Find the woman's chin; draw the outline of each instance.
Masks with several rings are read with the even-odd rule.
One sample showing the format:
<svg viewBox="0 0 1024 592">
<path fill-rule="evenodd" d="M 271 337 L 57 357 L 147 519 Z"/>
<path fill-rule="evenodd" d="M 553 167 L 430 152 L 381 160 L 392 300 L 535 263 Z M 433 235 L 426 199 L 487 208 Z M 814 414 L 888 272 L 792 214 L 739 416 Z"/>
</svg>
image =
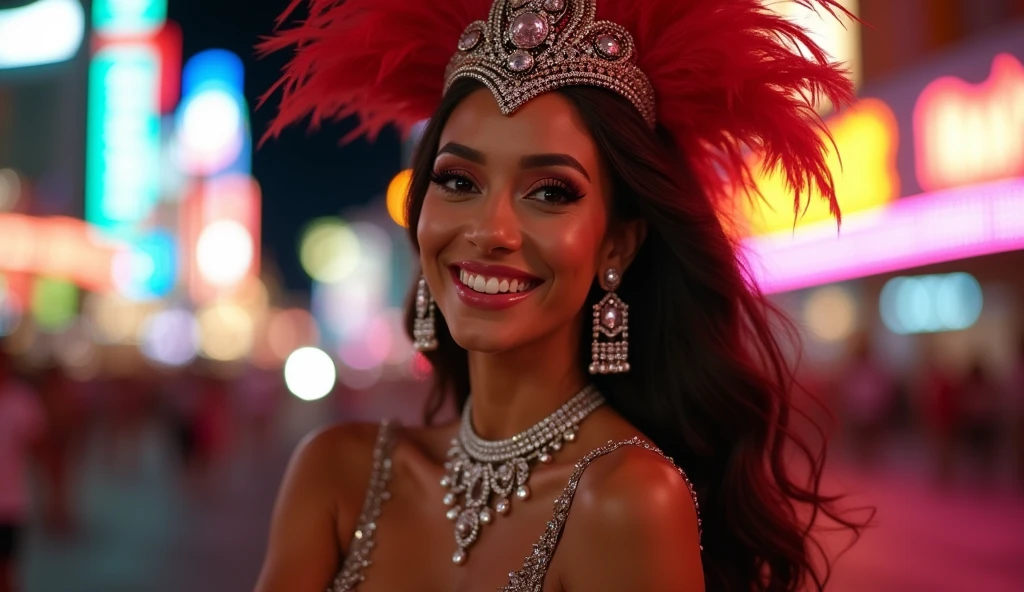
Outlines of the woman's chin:
<svg viewBox="0 0 1024 592">
<path fill-rule="evenodd" d="M 453 339 L 459 346 L 468 351 L 489 354 L 496 354 L 515 349 L 519 342 L 509 334 L 510 330 L 502 330 L 496 327 L 462 328 L 449 326 Z"/>
</svg>

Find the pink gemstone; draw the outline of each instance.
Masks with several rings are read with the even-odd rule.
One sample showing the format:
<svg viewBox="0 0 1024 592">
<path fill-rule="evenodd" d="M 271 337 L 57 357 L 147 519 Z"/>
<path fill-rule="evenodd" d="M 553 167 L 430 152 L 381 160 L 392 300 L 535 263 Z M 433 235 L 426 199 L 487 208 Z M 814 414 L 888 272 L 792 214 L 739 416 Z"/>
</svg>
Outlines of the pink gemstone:
<svg viewBox="0 0 1024 592">
<path fill-rule="evenodd" d="M 460 38 L 458 44 L 459 51 L 469 51 L 478 45 L 482 38 L 482 31 L 478 28 L 473 28 L 464 32 Z"/>
<path fill-rule="evenodd" d="M 550 12 L 559 12 L 564 8 L 565 4 L 564 0 L 546 0 L 544 4 L 544 9 Z"/>
<path fill-rule="evenodd" d="M 620 57 L 622 50 L 621 42 L 616 37 L 606 34 L 598 37 L 595 43 L 596 49 L 604 56 L 610 58 L 615 58 Z"/>
<path fill-rule="evenodd" d="M 539 14 L 532 12 L 526 12 L 516 17 L 513 21 L 510 27 L 510 36 L 512 41 L 516 47 L 527 49 L 537 47 L 547 38 L 549 27 L 547 20 Z"/>
<path fill-rule="evenodd" d="M 601 323 L 610 330 L 614 330 L 620 326 L 621 320 L 621 313 L 618 307 L 612 303 L 608 303 L 601 309 Z"/>
<path fill-rule="evenodd" d="M 529 70 L 533 65 L 534 61 L 532 56 L 527 52 L 520 50 L 510 55 L 508 59 L 508 65 L 509 69 L 515 72 L 523 72 Z"/>
</svg>

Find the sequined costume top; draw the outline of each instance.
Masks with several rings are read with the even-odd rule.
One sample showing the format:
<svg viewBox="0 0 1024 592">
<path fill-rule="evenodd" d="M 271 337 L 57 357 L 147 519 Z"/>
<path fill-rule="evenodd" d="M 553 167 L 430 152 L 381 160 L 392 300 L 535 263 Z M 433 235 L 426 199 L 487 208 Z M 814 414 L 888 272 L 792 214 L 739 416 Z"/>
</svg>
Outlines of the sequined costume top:
<svg viewBox="0 0 1024 592">
<path fill-rule="evenodd" d="M 328 592 L 354 592 L 365 577 L 363 572 L 371 563 L 371 556 L 382 504 L 390 498 L 387 487 L 392 468 L 391 455 L 395 438 L 395 426 L 385 420 L 380 427 L 373 453 L 373 466 L 362 510 L 350 544 L 350 550 L 339 573 Z M 637 446 L 659 454 L 668 461 L 673 462 L 653 445 L 639 438 L 633 438 L 616 442 L 610 441 L 605 445 L 591 451 L 577 462 L 568 482 L 560 496 L 555 500 L 552 518 L 518 571 L 510 572 L 508 582 L 498 592 L 540 592 L 549 565 L 562 534 L 577 487 L 585 469 L 595 460 L 624 446 Z M 688 486 L 695 505 L 697 500 L 693 487 L 683 471 L 676 467 Z"/>
</svg>

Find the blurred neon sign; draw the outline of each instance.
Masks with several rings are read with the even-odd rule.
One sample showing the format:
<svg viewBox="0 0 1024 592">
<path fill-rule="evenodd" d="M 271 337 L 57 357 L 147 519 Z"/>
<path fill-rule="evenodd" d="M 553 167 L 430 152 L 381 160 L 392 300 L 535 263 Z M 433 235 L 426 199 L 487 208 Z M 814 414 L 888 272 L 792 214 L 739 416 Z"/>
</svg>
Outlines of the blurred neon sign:
<svg viewBox="0 0 1024 592">
<path fill-rule="evenodd" d="M 96 33 L 103 35 L 137 35 L 155 32 L 162 26 L 166 18 L 167 8 L 167 0 L 94 0 L 92 9 L 93 27 Z"/>
<path fill-rule="evenodd" d="M 179 161 L 186 172 L 201 176 L 211 176 L 225 174 L 248 174 L 251 170 L 251 136 L 249 128 L 248 109 L 244 97 L 243 83 L 244 69 L 241 59 L 230 51 L 215 49 L 198 53 L 186 63 L 182 73 L 182 101 L 177 114 Z"/>
<path fill-rule="evenodd" d="M 37 0 L 29 4 L 15 8 L 0 9 L 0 69 L 26 67 L 63 62 L 72 58 L 77 54 L 85 35 L 85 15 L 81 0 Z"/>
<path fill-rule="evenodd" d="M 748 238 L 745 242 L 747 259 L 753 278 L 766 293 L 780 292 L 983 255 L 1024 249 L 1024 178 L 925 194 L 901 199 L 884 208 L 854 214 L 844 218 L 841 234 L 837 235 L 834 222 L 826 221 L 803 229 L 795 235 L 788 231 Z"/>
<path fill-rule="evenodd" d="M 0 243 L 0 271 L 67 279 L 86 289 L 104 291 L 112 288 L 112 269 L 118 250 L 115 246 L 98 241 L 90 227 L 81 220 L 62 217 L 38 218 L 17 214 L 0 214 L 0 236 L 5 237 Z"/>
<path fill-rule="evenodd" d="M 955 77 L 943 77 L 932 82 L 922 93 L 915 108 L 914 123 L 917 153 L 917 174 L 921 187 L 926 190 L 934 190 L 1024 175 L 1024 65 L 1013 55 L 1001 54 L 994 58 L 989 79 L 975 86 Z"/>
<path fill-rule="evenodd" d="M 88 117 L 89 130 L 86 169 L 86 220 L 114 236 L 123 235 L 148 215 L 159 199 L 160 163 L 159 75 L 160 57 L 157 48 L 150 43 L 138 42 L 112 45 L 103 48 L 95 55 L 90 68 L 90 83 Z"/>
<path fill-rule="evenodd" d="M 184 235 L 180 241 L 190 251 L 186 265 L 191 296 L 198 302 L 206 302 L 220 295 L 234 293 L 248 278 L 258 275 L 260 264 L 260 214 L 261 194 L 259 184 L 249 175 L 231 175 L 201 182 L 193 193 L 186 197 L 182 214 Z"/>
<path fill-rule="evenodd" d="M 901 188 L 896 163 L 899 134 L 896 117 L 886 103 L 877 99 L 864 99 L 841 114 L 829 120 L 828 126 L 838 151 L 823 137 L 828 150 L 827 165 L 833 176 L 844 215 L 882 206 L 899 197 Z M 779 231 L 793 231 L 794 215 L 792 207 L 792 192 L 787 188 L 781 175 L 763 171 L 755 180 L 763 199 L 744 200 L 748 225 L 747 234 L 758 235 Z M 827 203 L 817 190 L 810 192 L 808 209 L 798 217 L 797 226 L 801 227 L 832 219 Z"/>
</svg>

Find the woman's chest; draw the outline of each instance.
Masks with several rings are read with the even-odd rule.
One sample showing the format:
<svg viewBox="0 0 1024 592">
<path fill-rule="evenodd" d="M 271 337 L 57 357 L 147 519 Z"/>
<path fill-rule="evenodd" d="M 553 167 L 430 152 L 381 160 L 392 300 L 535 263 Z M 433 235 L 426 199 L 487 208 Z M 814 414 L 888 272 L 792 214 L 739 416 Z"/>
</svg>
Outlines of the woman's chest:
<svg viewBox="0 0 1024 592">
<path fill-rule="evenodd" d="M 532 555 L 553 516 L 553 504 L 561 489 L 561 476 L 555 473 L 532 479 L 533 496 L 526 500 L 514 500 L 507 515 L 495 514 L 490 524 L 479 524 L 476 539 L 464 549 L 466 560 L 460 565 L 452 560 L 459 547 L 456 535 L 459 520 L 451 520 L 444 499 L 445 490 L 439 485 L 442 470 L 424 472 L 422 466 L 413 471 L 396 470 L 388 490 L 390 498 L 380 503 L 380 514 L 375 521 L 371 548 L 366 557 L 368 564 L 362 568 L 363 582 L 358 588 L 359 592 L 399 591 L 474 592 L 497 590 L 509 584 L 511 573 L 522 569 L 526 559 Z M 543 590 L 558 590 L 557 577 L 548 578 Z"/>
</svg>

